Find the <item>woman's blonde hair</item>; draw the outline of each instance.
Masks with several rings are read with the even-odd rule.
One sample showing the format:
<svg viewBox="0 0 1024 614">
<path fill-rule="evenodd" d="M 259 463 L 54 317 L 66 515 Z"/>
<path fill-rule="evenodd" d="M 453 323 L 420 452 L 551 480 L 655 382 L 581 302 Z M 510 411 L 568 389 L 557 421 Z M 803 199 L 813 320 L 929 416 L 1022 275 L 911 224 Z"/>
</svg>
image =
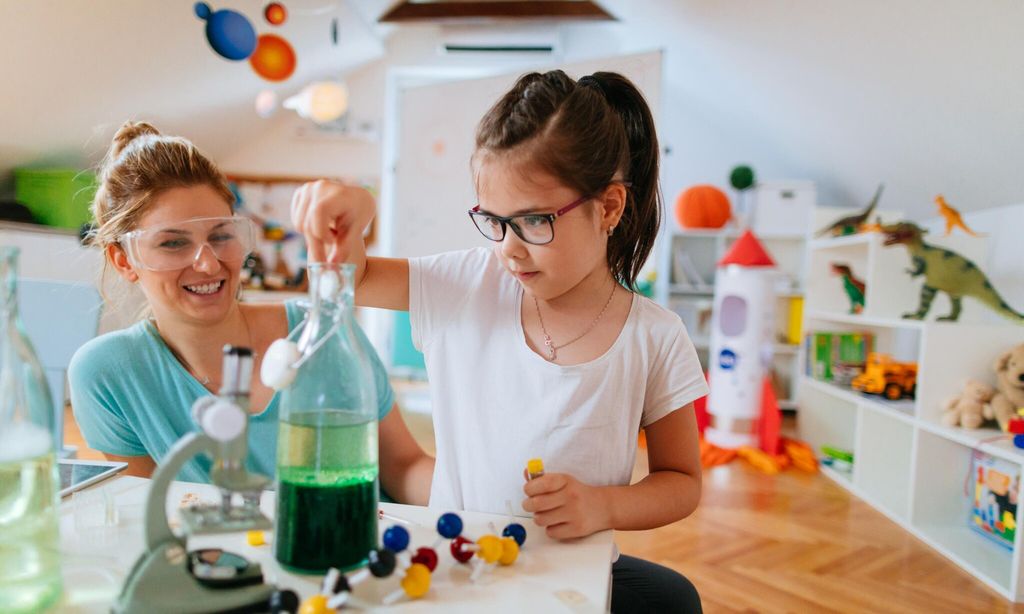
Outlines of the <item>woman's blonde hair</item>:
<svg viewBox="0 0 1024 614">
<path fill-rule="evenodd" d="M 123 234 L 136 228 L 141 218 L 158 196 L 173 188 L 205 185 L 211 187 L 231 206 L 236 200 L 219 168 L 189 141 L 183 138 L 163 135 L 148 122 L 129 122 L 123 124 L 114 136 L 99 172 L 99 185 L 92 204 L 93 226 L 89 239 L 90 243 L 105 250 L 109 245 L 116 244 Z"/>
</svg>

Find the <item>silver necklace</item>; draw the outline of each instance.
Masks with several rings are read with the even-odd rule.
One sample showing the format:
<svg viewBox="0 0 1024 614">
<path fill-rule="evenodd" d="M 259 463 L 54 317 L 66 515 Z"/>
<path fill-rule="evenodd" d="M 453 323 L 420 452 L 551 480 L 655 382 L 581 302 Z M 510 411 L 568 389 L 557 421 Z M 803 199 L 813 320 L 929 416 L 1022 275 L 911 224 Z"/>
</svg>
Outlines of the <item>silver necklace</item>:
<svg viewBox="0 0 1024 614">
<path fill-rule="evenodd" d="M 615 292 L 615 284 L 613 280 L 612 290 L 602 310 L 583 332 L 568 342 L 556 346 L 553 342 L 545 327 L 539 306 L 539 300 L 534 296 L 534 300 L 539 322 L 544 336 L 544 343 L 547 349 L 548 354 L 547 359 L 550 363 L 556 360 L 558 350 L 574 343 L 586 335 L 595 327 L 606 311 L 611 302 Z"/>
</svg>

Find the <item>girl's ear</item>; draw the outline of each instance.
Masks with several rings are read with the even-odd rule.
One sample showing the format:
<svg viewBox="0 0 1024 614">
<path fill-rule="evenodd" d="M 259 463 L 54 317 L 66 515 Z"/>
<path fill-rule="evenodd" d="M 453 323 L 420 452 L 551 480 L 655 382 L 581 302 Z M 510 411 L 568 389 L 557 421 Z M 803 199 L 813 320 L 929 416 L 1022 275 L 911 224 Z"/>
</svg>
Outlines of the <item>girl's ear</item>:
<svg viewBox="0 0 1024 614">
<path fill-rule="evenodd" d="M 106 256 L 120 276 L 131 283 L 138 281 L 138 275 L 134 268 L 131 264 L 123 248 L 119 244 L 111 244 L 106 247 Z"/>
<path fill-rule="evenodd" d="M 602 207 L 601 212 L 601 228 L 610 235 L 612 230 L 618 225 L 623 214 L 627 198 L 627 189 L 621 182 L 613 182 L 607 186 L 601 196 Z"/>
</svg>

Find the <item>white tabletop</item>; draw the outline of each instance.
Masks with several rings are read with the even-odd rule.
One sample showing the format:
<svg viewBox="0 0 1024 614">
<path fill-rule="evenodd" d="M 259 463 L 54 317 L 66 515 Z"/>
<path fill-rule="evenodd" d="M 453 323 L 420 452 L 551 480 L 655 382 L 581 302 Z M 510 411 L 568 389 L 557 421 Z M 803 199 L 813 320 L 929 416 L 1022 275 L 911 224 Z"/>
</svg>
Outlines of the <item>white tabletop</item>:
<svg viewBox="0 0 1024 614">
<path fill-rule="evenodd" d="M 527 528 L 528 538 L 517 561 L 510 567 L 495 567 L 475 582 L 470 581 L 470 567 L 453 561 L 446 540 L 437 547 L 440 563 L 432 575 L 430 592 L 420 600 L 401 602 L 391 608 L 404 611 L 573 612 L 606 612 L 610 586 L 610 563 L 613 548 L 611 530 L 582 539 L 563 542 L 552 540 L 528 518 L 515 519 Z M 63 501 L 60 508 L 62 563 L 66 583 L 61 612 L 108 612 L 132 564 L 144 550 L 143 515 L 149 480 L 124 476 L 98 484 Z M 249 546 L 243 533 L 190 538 L 189 548 L 221 547 L 261 564 L 266 581 L 295 591 L 304 599 L 318 592 L 322 577 L 296 575 L 283 570 L 274 559 L 272 545 Z M 385 512 L 412 522 L 404 525 L 411 533 L 410 547 L 433 546 L 438 540 L 435 521 L 444 510 L 385 503 L 380 506 Z M 398 574 L 388 579 L 371 579 L 357 586 L 353 595 L 370 610 L 382 609 L 380 599 L 400 586 Z M 510 521 L 507 516 L 462 512 L 465 536 L 474 537 L 500 530 Z M 174 482 L 168 497 L 168 513 L 171 518 L 184 496 L 190 492 L 207 502 L 219 501 L 217 490 L 209 485 Z M 116 527 L 102 528 L 104 497 L 111 496 L 119 517 Z M 274 492 L 265 492 L 260 505 L 263 512 L 272 518 L 275 504 Z M 393 523 L 386 519 L 379 524 L 382 531 Z M 272 531 L 267 531 L 267 542 L 272 541 Z"/>
</svg>

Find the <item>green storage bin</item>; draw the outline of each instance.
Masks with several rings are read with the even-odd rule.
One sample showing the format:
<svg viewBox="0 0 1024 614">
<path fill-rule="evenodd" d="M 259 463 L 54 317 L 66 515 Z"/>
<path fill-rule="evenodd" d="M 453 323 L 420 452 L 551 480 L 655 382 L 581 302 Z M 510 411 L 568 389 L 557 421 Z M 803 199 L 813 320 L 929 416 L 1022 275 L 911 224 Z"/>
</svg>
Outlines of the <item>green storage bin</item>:
<svg viewBox="0 0 1024 614">
<path fill-rule="evenodd" d="M 92 172 L 61 168 L 19 168 L 14 170 L 15 198 L 29 209 L 39 222 L 51 226 L 75 229 L 90 220 L 91 215 L 89 210 L 96 188 L 96 178 Z"/>
</svg>

